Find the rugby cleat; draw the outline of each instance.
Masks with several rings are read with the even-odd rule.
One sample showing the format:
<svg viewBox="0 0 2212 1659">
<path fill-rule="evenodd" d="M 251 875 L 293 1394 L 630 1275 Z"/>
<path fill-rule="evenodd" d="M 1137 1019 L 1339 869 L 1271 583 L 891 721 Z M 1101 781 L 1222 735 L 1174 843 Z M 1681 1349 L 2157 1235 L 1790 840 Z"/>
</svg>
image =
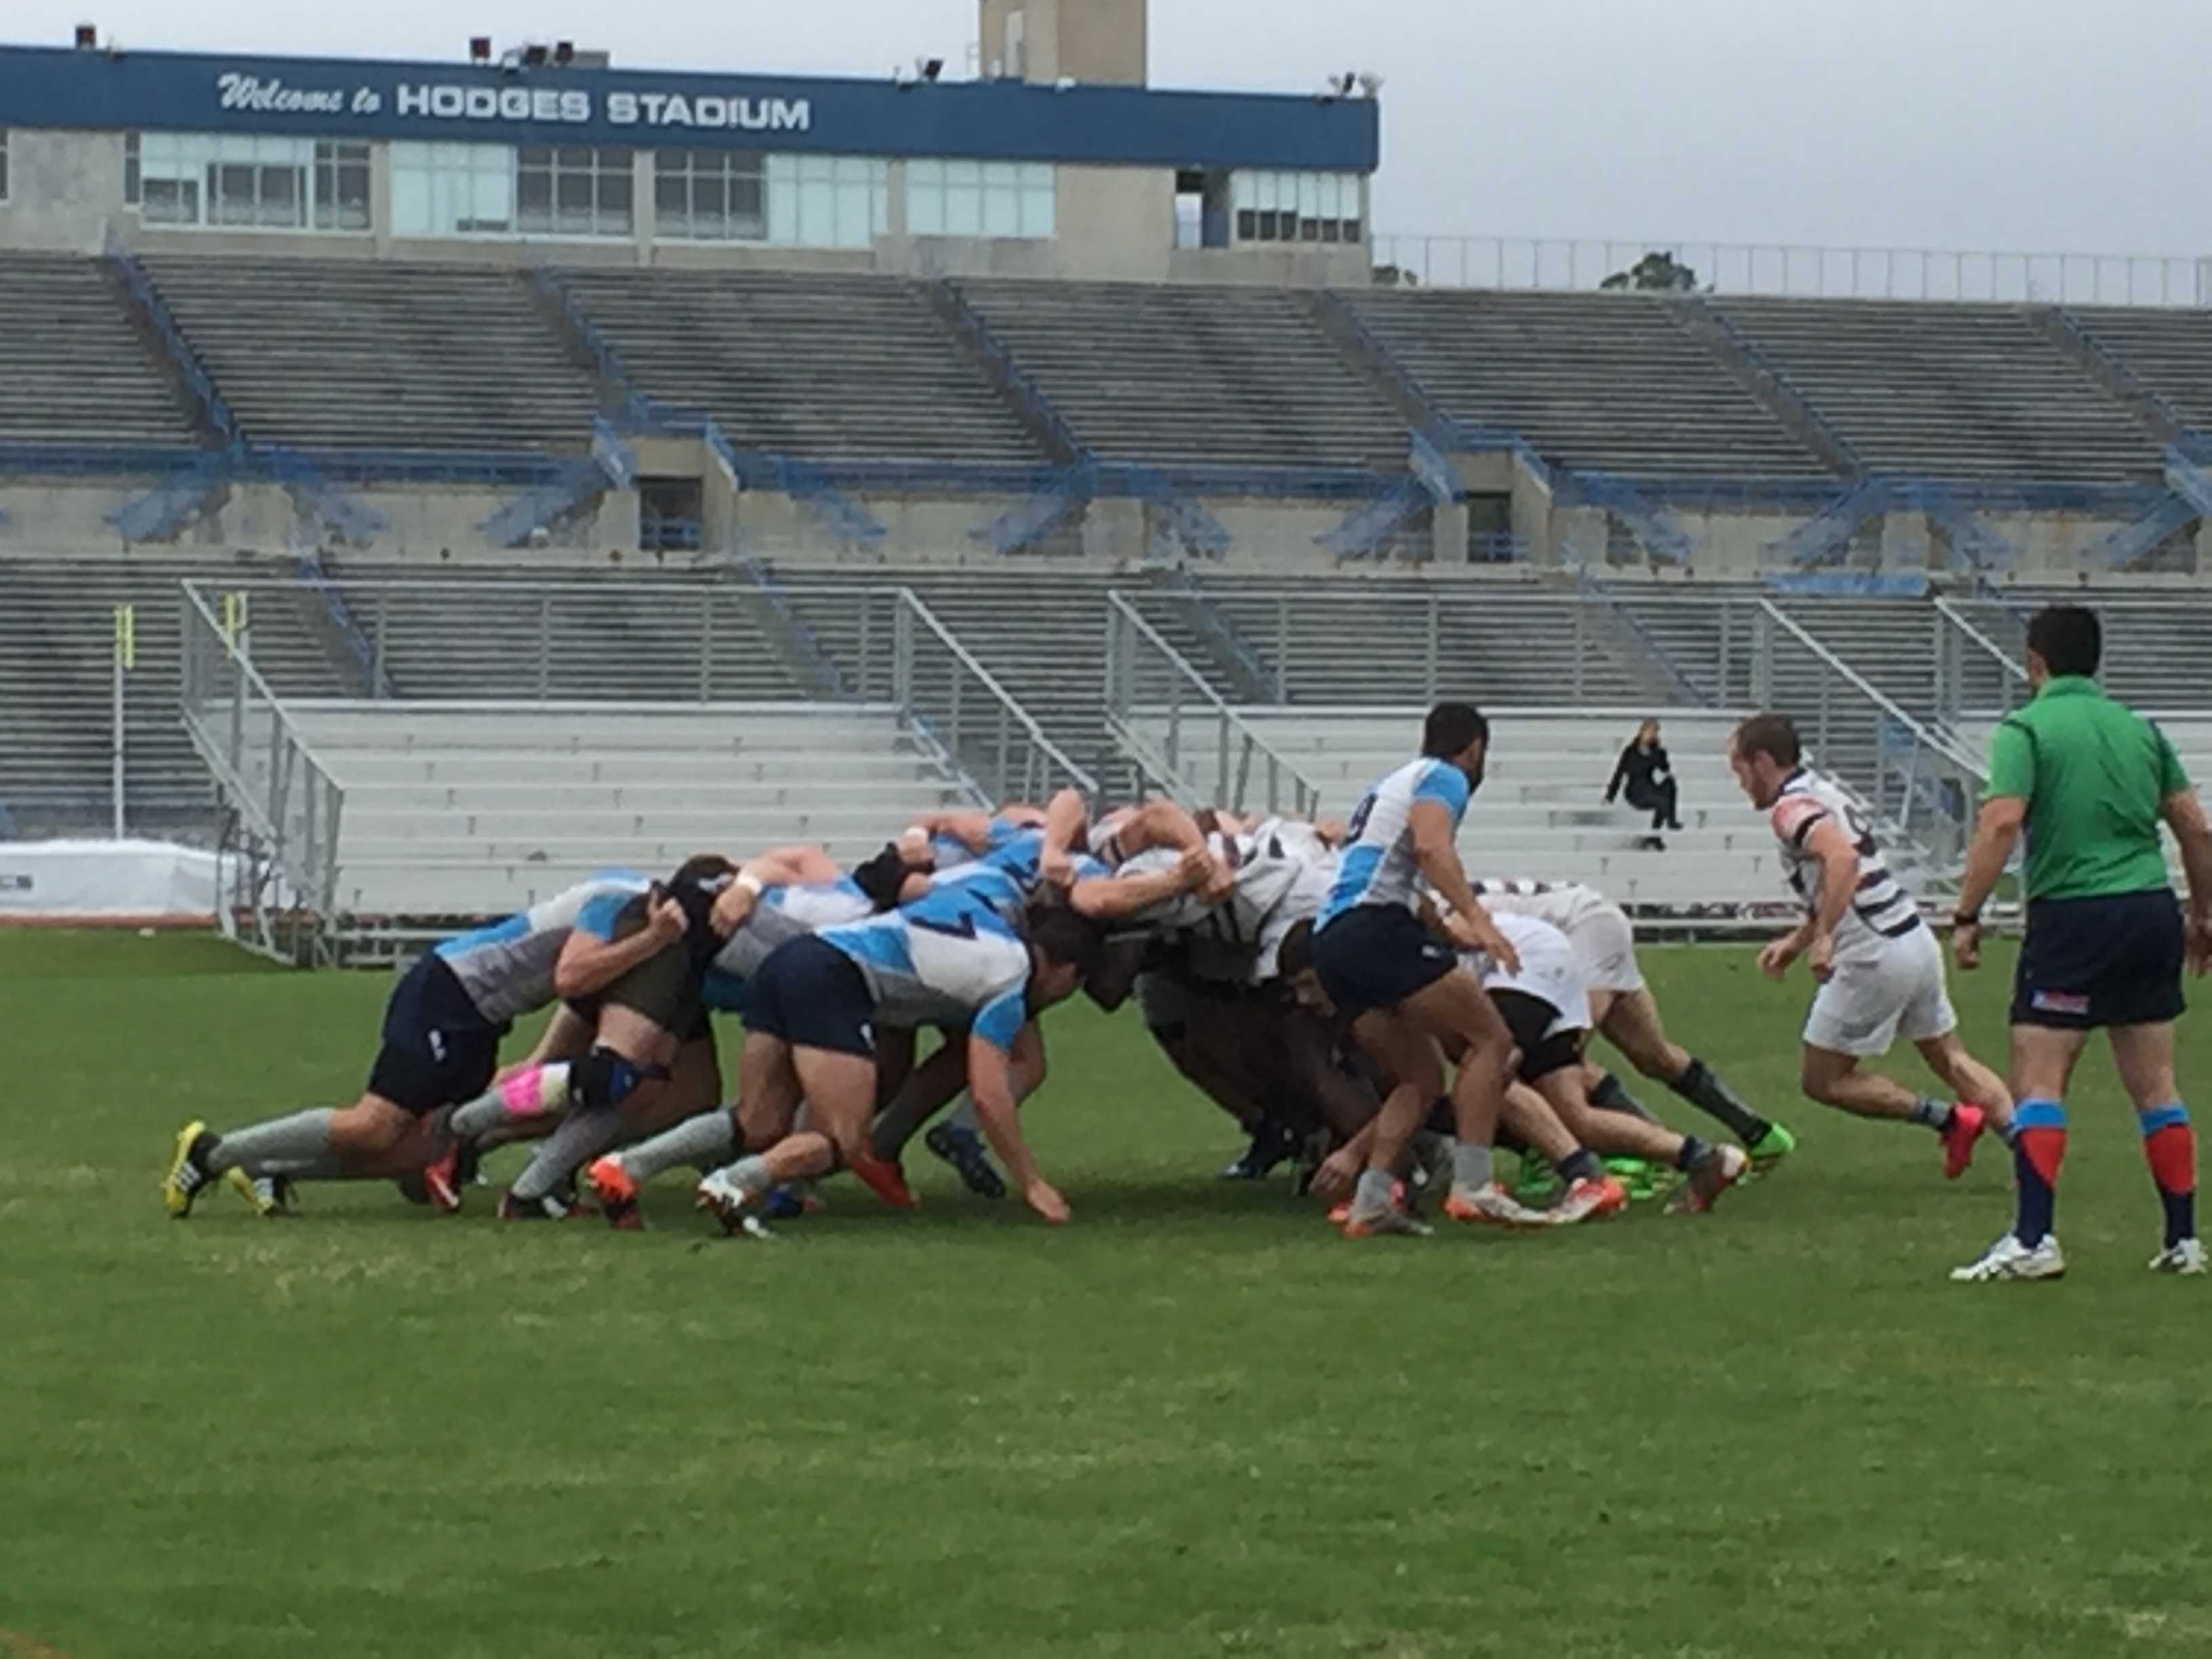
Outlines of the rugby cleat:
<svg viewBox="0 0 2212 1659">
<path fill-rule="evenodd" d="M 1532 1150 L 1520 1154 L 1520 1173 L 1513 1190 L 1516 1200 L 1532 1207 L 1540 1207 L 1552 1201 L 1561 1191 L 1563 1182 L 1551 1162 Z"/>
<path fill-rule="evenodd" d="M 181 1127 L 175 1137 L 172 1158 L 161 1183 L 165 1206 L 172 1218 L 186 1218 L 199 1193 L 217 1176 L 204 1162 L 219 1140 L 204 1121 L 196 1120 Z"/>
<path fill-rule="evenodd" d="M 644 1231 L 638 1184 L 616 1157 L 610 1155 L 597 1159 L 586 1170 L 584 1181 L 601 1206 L 601 1211 L 610 1227 L 618 1231 Z"/>
<path fill-rule="evenodd" d="M 1710 1211 L 1725 1191 L 1745 1179 L 1751 1169 L 1748 1154 L 1742 1149 L 1729 1144 L 1716 1144 L 1687 1172 L 1688 1178 L 1667 1207 L 1669 1214 L 1703 1213 Z"/>
<path fill-rule="evenodd" d="M 919 1201 L 905 1181 L 902 1170 L 896 1162 L 878 1158 L 870 1153 L 848 1159 L 848 1168 L 885 1203 L 894 1207 L 915 1207 Z"/>
<path fill-rule="evenodd" d="M 292 1202 L 293 1182 L 284 1176 L 246 1176 L 241 1170 L 225 1170 L 222 1179 L 262 1218 L 272 1218 L 295 1213 Z"/>
<path fill-rule="evenodd" d="M 1543 1229 L 1553 1224 L 1548 1212 L 1524 1207 L 1494 1182 L 1477 1189 L 1455 1184 L 1443 1203 L 1443 1213 L 1453 1220 L 1468 1224 L 1492 1225 L 1516 1231 Z"/>
<path fill-rule="evenodd" d="M 821 1212 L 827 1207 L 826 1203 L 813 1189 L 811 1181 L 800 1180 L 780 1184 L 769 1189 L 762 1201 L 761 1209 L 766 1218 L 773 1220 L 790 1220 Z"/>
<path fill-rule="evenodd" d="M 963 1125 L 950 1121 L 931 1126 L 923 1137 L 926 1148 L 933 1154 L 952 1168 L 971 1194 L 990 1200 L 1003 1200 L 1007 1190 L 1003 1179 L 992 1163 L 980 1135 Z"/>
<path fill-rule="evenodd" d="M 511 1188 L 502 1195 L 498 1210 L 499 1218 L 508 1221 L 564 1221 L 589 1212 L 588 1209 L 577 1202 L 574 1194 L 548 1193 L 534 1199 L 520 1197 Z"/>
<path fill-rule="evenodd" d="M 1551 1225 L 1566 1225 L 1619 1214 L 1628 1206 L 1631 1194 L 1620 1181 L 1609 1174 L 1601 1179 L 1584 1178 L 1571 1184 L 1558 1204 L 1546 1213 Z"/>
<path fill-rule="evenodd" d="M 714 1170 L 701 1179 L 695 1189 L 695 1206 L 711 1212 L 726 1233 L 733 1236 L 754 1231 L 757 1218 L 748 1212 L 755 1196 L 732 1178 L 727 1170 Z"/>
<path fill-rule="evenodd" d="M 1673 1171 L 1650 1160 L 1627 1157 L 1609 1157 L 1603 1160 L 1606 1173 L 1623 1188 L 1632 1200 L 1644 1200 L 1655 1197 L 1671 1184 Z"/>
<path fill-rule="evenodd" d="M 1770 1122 L 1765 1130 L 1747 1150 L 1751 1160 L 1753 1176 L 1761 1176 L 1771 1171 L 1796 1150 L 1796 1138 L 1786 1127 L 1778 1122 Z"/>
<path fill-rule="evenodd" d="M 1955 1282 L 2057 1279 L 2063 1276 L 2066 1267 L 2055 1234 L 2047 1234 L 2033 1247 L 2023 1245 L 2013 1232 L 2005 1232 L 1977 1261 L 1953 1270 L 1949 1277 Z"/>
<path fill-rule="evenodd" d="M 1221 1171 L 1221 1179 L 1252 1181 L 1263 1180 L 1279 1165 L 1297 1157 L 1302 1139 L 1294 1129 L 1273 1118 L 1264 1118 L 1255 1131 L 1247 1151 Z"/>
<path fill-rule="evenodd" d="M 1944 1150 L 1944 1173 L 1946 1180 L 1957 1180 L 1972 1162 L 1975 1149 L 1987 1126 L 1987 1115 L 1981 1107 L 1961 1102 L 1954 1105 L 1949 1119 L 1940 1136 Z"/>
<path fill-rule="evenodd" d="M 2191 1237 L 2166 1247 L 2148 1264 L 2151 1270 L 2157 1273 L 2182 1276 L 2203 1276 L 2209 1271 L 2205 1246 L 2197 1238 Z"/>
<path fill-rule="evenodd" d="M 1429 1237 L 1432 1230 L 1406 1206 L 1404 1183 L 1394 1183 L 1389 1205 L 1370 1214 L 1358 1214 L 1350 1200 L 1337 1207 L 1343 1212 L 1343 1219 L 1338 1223 L 1345 1237 L 1356 1240 L 1379 1236 Z M 1336 1221 L 1337 1211 L 1331 1211 L 1331 1220 Z"/>
<path fill-rule="evenodd" d="M 422 1188 L 429 1206 L 440 1215 L 455 1214 L 462 1208 L 464 1181 L 459 1170 L 464 1142 L 457 1139 L 449 1145 L 445 1152 L 423 1168 L 420 1174 Z"/>
</svg>

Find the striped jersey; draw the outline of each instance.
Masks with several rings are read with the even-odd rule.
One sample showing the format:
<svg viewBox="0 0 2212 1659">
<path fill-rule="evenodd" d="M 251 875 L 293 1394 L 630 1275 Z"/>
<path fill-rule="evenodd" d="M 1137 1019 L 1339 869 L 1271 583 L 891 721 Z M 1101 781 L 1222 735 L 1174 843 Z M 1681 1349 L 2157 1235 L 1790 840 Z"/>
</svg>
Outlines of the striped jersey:
<svg viewBox="0 0 2212 1659">
<path fill-rule="evenodd" d="M 1801 767 L 1789 775 L 1769 811 L 1770 823 L 1780 846 L 1785 879 L 1791 892 L 1811 913 L 1820 907 L 1824 866 L 1808 845 L 1814 830 L 1823 823 L 1834 821 L 1854 844 L 1860 860 L 1856 890 L 1835 931 L 1837 957 L 1879 955 L 1891 939 L 1911 934 L 1923 926 L 1913 897 L 1889 870 L 1870 821 L 1858 804 L 1837 783 L 1809 768 Z"/>
<path fill-rule="evenodd" d="M 708 1008 L 729 1012 L 741 1008 L 743 987 L 778 946 L 828 927 L 861 921 L 874 915 L 876 907 L 865 891 L 848 877 L 829 883 L 772 886 L 762 893 L 747 921 L 722 944 L 708 964 L 702 994 Z"/>
<path fill-rule="evenodd" d="M 1210 904 L 1198 893 L 1186 893 L 1150 908 L 1130 920 L 1158 931 L 1185 933 L 1199 954 L 1193 959 L 1200 977 L 1263 982 L 1275 977 L 1276 958 L 1283 937 L 1297 921 L 1313 919 L 1326 902 L 1337 875 L 1338 857 L 1308 826 L 1292 820 L 1268 819 L 1244 836 L 1208 837 L 1211 848 L 1232 866 L 1231 893 L 1218 903 Z M 1177 848 L 1157 848 L 1137 855 L 1122 866 L 1124 874 L 1145 874 L 1174 867 L 1182 856 Z M 1210 970 L 1230 963 L 1237 969 L 1233 975 Z"/>
<path fill-rule="evenodd" d="M 499 923 L 448 939 L 434 947 L 489 1024 L 501 1025 L 555 1000 L 555 967 L 572 932 L 580 930 L 602 941 L 613 939 L 623 908 L 651 888 L 650 878 L 635 871 L 611 869 L 560 891 Z"/>
<path fill-rule="evenodd" d="M 890 1027 L 963 1026 L 1002 1051 L 1009 1049 L 1028 1018 L 1026 994 L 1030 969 L 1029 948 L 1018 927 L 1001 913 L 1011 883 L 1000 875 L 933 889 L 907 906 L 871 920 L 824 929 L 817 936 L 856 963 L 868 984 L 879 1023 Z"/>
<path fill-rule="evenodd" d="M 1416 800 L 1436 800 L 1446 808 L 1455 832 L 1472 796 L 1466 775 L 1445 760 L 1425 757 L 1401 767 L 1377 783 L 1357 805 L 1347 826 L 1347 839 L 1340 856 L 1337 878 L 1321 915 L 1320 926 L 1360 905 L 1395 906 L 1418 910 L 1421 879 L 1410 829 L 1410 813 Z"/>
</svg>

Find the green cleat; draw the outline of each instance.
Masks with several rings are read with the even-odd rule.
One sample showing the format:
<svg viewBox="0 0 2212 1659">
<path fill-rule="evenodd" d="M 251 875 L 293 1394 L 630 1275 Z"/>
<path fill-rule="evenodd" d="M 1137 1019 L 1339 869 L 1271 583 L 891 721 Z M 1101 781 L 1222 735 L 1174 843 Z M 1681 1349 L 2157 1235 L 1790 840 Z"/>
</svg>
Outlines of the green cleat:
<svg viewBox="0 0 2212 1659">
<path fill-rule="evenodd" d="M 1521 1170 L 1512 1194 L 1516 1200 L 1529 1207 L 1540 1208 L 1547 1205 L 1563 1189 L 1563 1183 L 1550 1161 L 1532 1150 L 1521 1153 Z"/>
<path fill-rule="evenodd" d="M 1604 1159 L 1606 1171 L 1620 1183 L 1632 1200 L 1646 1200 L 1656 1196 L 1662 1189 L 1662 1177 L 1667 1172 L 1646 1159 L 1621 1156 Z"/>
<path fill-rule="evenodd" d="M 1780 1122 L 1772 1122 L 1758 1139 L 1747 1149 L 1752 1161 L 1752 1173 L 1754 1177 L 1767 1174 L 1796 1150 L 1795 1136 Z"/>
</svg>

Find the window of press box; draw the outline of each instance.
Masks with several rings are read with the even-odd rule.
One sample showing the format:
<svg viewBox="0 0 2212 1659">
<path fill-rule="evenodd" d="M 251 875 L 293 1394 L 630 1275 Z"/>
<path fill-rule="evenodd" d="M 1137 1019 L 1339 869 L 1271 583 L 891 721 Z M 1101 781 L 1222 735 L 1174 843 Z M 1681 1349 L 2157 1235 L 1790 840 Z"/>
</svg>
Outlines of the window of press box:
<svg viewBox="0 0 2212 1659">
<path fill-rule="evenodd" d="M 657 151 L 654 159 L 655 236 L 705 241 L 763 241 L 768 238 L 767 168 L 762 155 L 723 151 L 674 149 Z"/>
<path fill-rule="evenodd" d="M 125 140 L 125 198 L 139 210 L 143 223 L 166 227 L 295 230 L 366 231 L 370 228 L 369 146 L 362 143 L 222 135 L 131 133 Z"/>
<path fill-rule="evenodd" d="M 521 146 L 516 152 L 515 199 L 517 228 L 522 234 L 629 237 L 634 231 L 632 150 L 626 147 L 559 146 Z"/>
<path fill-rule="evenodd" d="M 906 166 L 908 228 L 909 234 L 1050 239 L 1056 232 L 1056 175 L 1053 164 L 920 159 L 908 161 Z"/>
<path fill-rule="evenodd" d="M 1272 171 L 1239 171 L 1231 183 L 1237 240 L 1245 242 L 1358 243 L 1362 230 L 1362 179 L 1359 174 Z"/>
<path fill-rule="evenodd" d="M 4 203 L 8 200 L 9 182 L 9 130 L 0 127 L 0 203 Z"/>
</svg>

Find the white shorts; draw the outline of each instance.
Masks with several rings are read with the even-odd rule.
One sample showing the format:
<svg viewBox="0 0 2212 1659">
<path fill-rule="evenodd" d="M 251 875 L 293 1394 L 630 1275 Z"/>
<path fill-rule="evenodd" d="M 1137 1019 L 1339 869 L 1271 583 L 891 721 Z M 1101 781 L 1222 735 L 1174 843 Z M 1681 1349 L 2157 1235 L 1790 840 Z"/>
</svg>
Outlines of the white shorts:
<svg viewBox="0 0 2212 1659">
<path fill-rule="evenodd" d="M 1886 945 L 1879 954 L 1838 963 L 1831 979 L 1815 994 L 1802 1035 L 1807 1045 L 1863 1058 L 1885 1054 L 1899 1035 L 1917 1043 L 1955 1030 L 1958 1022 L 1948 994 L 1942 949 L 1933 932 L 1924 926 Z"/>
</svg>

